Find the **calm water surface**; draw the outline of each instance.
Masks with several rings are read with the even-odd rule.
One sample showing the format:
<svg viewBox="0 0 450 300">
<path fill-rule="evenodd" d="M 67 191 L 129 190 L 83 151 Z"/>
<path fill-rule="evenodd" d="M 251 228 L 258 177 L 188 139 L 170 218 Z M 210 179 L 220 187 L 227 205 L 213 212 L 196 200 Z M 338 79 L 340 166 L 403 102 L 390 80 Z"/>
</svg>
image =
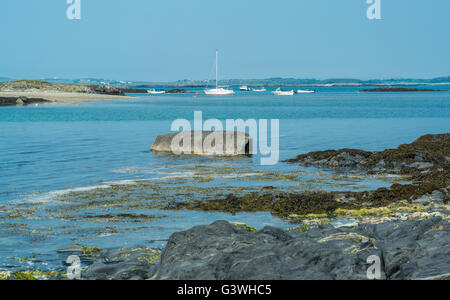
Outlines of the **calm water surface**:
<svg viewBox="0 0 450 300">
<path fill-rule="evenodd" d="M 73 207 L 66 209 L 72 214 L 63 216 L 66 205 L 83 204 L 88 192 L 100 189 L 107 191 L 112 185 L 129 186 L 143 182 L 150 185 L 141 189 L 146 193 L 160 186 L 164 192 L 152 198 L 177 199 L 201 197 L 192 187 L 217 188 L 217 193 L 225 195 L 227 191 L 244 187 L 250 190 L 270 185 L 282 188 L 303 190 L 308 189 L 342 190 L 372 188 L 389 185 L 386 181 L 360 177 L 350 178 L 331 172 L 303 168 L 282 163 L 268 167 L 259 167 L 259 157 L 248 158 L 220 159 L 157 155 L 148 151 L 156 136 L 170 132 L 171 121 L 180 118 L 192 120 L 195 111 L 203 111 L 203 119 L 280 119 L 280 160 L 287 159 L 305 152 L 346 147 L 368 150 L 381 150 L 411 142 L 423 134 L 450 132 L 450 93 L 359 93 L 357 88 L 318 88 L 316 94 L 277 97 L 270 94 L 244 93 L 218 98 L 192 94 L 155 96 L 139 95 L 133 99 L 72 105 L 48 105 L 0 108 L 0 268 L 17 267 L 17 263 L 7 257 L 36 257 L 45 264 L 58 265 L 60 260 L 52 251 L 74 243 L 79 243 L 107 248 L 140 245 L 161 247 L 172 232 L 221 219 L 244 222 L 260 228 L 266 225 L 289 227 L 289 223 L 265 213 L 229 215 L 221 213 L 175 212 L 140 206 L 135 213 L 153 215 L 155 219 L 137 222 L 122 221 L 113 222 L 96 219 L 79 218 Z M 111 212 L 114 208 L 105 206 L 86 207 L 82 214 L 98 215 L 99 211 Z M 125 198 L 131 195 L 127 188 L 118 192 Z M 296 175 L 295 179 L 279 179 L 281 175 Z"/>
</svg>

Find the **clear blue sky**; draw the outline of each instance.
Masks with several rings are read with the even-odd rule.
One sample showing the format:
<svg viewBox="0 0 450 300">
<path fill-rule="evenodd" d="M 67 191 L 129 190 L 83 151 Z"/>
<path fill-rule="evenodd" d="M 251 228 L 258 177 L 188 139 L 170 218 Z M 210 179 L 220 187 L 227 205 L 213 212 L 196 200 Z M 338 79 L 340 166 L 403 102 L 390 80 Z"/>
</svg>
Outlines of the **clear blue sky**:
<svg viewBox="0 0 450 300">
<path fill-rule="evenodd" d="M 216 47 L 221 51 L 221 78 L 265 78 L 269 77 L 324 78 L 348 77 L 365 79 L 398 77 L 427 78 L 450 75 L 450 0 L 382 0 L 382 20 L 368 20 L 366 16 L 367 0 L 228 0 L 224 1 L 210 0 L 82 0 L 82 20 L 72 22 L 66 18 L 67 0 L 2 0 L 0 6 L 1 41 L 0 46 L 0 77 L 27 78 L 57 77 L 64 78 L 94 77 L 129 80 L 168 81 L 182 79 L 207 79 L 211 77 Z"/>
</svg>

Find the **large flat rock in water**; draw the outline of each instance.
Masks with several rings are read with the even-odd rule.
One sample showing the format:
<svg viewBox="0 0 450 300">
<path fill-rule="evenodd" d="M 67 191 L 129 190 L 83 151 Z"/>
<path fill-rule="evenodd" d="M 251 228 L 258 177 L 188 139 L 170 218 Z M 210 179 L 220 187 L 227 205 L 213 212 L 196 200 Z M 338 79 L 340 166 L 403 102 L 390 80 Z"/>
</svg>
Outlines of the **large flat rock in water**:
<svg viewBox="0 0 450 300">
<path fill-rule="evenodd" d="M 252 139 L 250 135 L 242 132 L 224 131 L 185 131 L 183 132 L 171 133 L 157 137 L 151 148 L 151 151 L 171 153 L 178 155 L 195 155 L 218 156 L 252 155 L 253 151 Z"/>
</svg>

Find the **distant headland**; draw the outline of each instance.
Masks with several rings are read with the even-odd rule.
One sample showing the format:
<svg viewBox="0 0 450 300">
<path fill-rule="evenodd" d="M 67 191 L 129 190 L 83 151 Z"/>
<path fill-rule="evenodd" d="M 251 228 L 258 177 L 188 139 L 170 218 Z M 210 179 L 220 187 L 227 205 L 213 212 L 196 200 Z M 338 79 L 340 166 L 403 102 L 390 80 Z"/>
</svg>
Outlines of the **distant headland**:
<svg viewBox="0 0 450 300">
<path fill-rule="evenodd" d="M 55 78 L 38 80 L 14 80 L 4 77 L 0 77 L 0 106 L 13 105 L 24 105 L 44 103 L 73 103 L 115 99 L 130 97 L 126 94 L 147 93 L 147 89 L 156 88 L 168 89 L 167 93 L 186 93 L 185 88 L 207 88 L 214 84 L 206 80 L 182 80 L 174 82 L 154 82 L 132 81 L 122 81 L 102 79 L 59 79 Z M 219 85 L 223 86 L 238 87 L 242 85 L 249 87 L 367 87 L 375 87 L 371 89 L 364 89 L 360 92 L 437 92 L 446 90 L 424 88 L 424 86 L 441 86 L 450 85 L 450 76 L 431 79 L 388 79 L 384 80 L 378 79 L 370 80 L 348 79 L 328 79 L 324 80 L 284 78 L 254 79 L 233 79 L 220 81 Z"/>
<path fill-rule="evenodd" d="M 32 80 L 20 80 L 16 81 L 12 81 L 0 82 L 0 106 L 13 105 L 24 105 L 46 103 L 56 102 L 63 103 L 85 102 L 121 98 L 127 98 L 126 93 L 133 93 L 138 91 L 132 88 L 126 87 L 117 87 L 105 85 L 96 85 L 98 84 L 85 85 L 66 83 L 51 83 L 46 81 Z"/>
</svg>

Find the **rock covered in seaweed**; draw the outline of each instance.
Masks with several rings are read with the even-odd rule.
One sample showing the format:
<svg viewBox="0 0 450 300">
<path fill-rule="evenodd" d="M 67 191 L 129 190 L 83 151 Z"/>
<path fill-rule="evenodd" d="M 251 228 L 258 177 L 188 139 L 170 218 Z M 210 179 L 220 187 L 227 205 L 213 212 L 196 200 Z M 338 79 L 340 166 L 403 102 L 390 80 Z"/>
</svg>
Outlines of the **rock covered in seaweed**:
<svg viewBox="0 0 450 300">
<path fill-rule="evenodd" d="M 426 135 L 421 137 L 412 143 L 401 145 L 395 149 L 390 149 L 378 152 L 370 152 L 361 150 L 349 149 L 318 151 L 300 155 L 286 162 L 297 163 L 308 166 L 327 167 L 331 168 L 342 167 L 351 167 L 378 173 L 384 172 L 400 174 L 409 174 L 416 170 L 426 170 L 438 166 L 448 166 L 450 162 L 450 133 L 434 135 Z"/>
<path fill-rule="evenodd" d="M 242 212 L 268 211 L 278 216 L 287 217 L 293 214 L 299 215 L 318 214 L 336 215 L 337 209 L 354 210 L 365 208 L 384 208 L 392 212 L 394 208 L 386 206 L 408 206 L 412 204 L 419 204 L 427 206 L 426 210 L 433 210 L 434 205 L 442 206 L 450 202 L 450 134 L 441 134 L 437 135 L 427 135 L 422 137 L 410 144 L 400 146 L 396 149 L 391 149 L 379 152 L 373 152 L 351 149 L 320 151 L 298 156 L 288 162 L 310 166 L 352 169 L 360 171 L 365 171 L 370 174 L 378 174 L 393 173 L 407 176 L 411 184 L 394 184 L 388 188 L 380 188 L 374 191 L 346 191 L 342 192 L 326 191 L 288 193 L 264 190 L 258 193 L 249 193 L 245 195 L 229 195 L 224 198 L 205 201 L 189 201 L 173 203 L 166 208 L 173 209 L 182 209 L 229 212 L 233 213 Z"/>
</svg>

